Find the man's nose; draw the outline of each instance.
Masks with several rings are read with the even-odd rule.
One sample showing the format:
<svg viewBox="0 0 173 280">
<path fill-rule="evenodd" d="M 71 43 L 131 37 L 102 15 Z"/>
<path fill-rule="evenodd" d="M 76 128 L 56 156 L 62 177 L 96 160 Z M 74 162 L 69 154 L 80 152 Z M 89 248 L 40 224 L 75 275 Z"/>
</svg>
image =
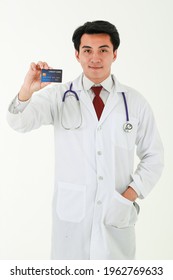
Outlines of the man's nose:
<svg viewBox="0 0 173 280">
<path fill-rule="evenodd" d="M 91 59 L 91 63 L 100 63 L 101 61 L 101 59 L 98 53 L 93 53 Z"/>
</svg>

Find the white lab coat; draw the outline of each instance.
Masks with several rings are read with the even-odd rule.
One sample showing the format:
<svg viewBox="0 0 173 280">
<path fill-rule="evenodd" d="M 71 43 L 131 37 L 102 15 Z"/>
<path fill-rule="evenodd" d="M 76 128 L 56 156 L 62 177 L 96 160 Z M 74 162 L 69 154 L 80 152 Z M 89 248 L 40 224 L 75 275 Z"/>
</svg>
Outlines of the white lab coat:
<svg viewBox="0 0 173 280">
<path fill-rule="evenodd" d="M 13 101 L 10 106 L 7 118 L 11 127 L 20 132 L 26 132 L 44 125 L 53 124 L 55 135 L 55 184 L 53 202 L 52 256 L 53 259 L 135 259 L 135 224 L 137 220 L 138 207 L 120 194 L 130 185 L 139 192 L 141 198 L 146 197 L 160 177 L 163 166 L 163 149 L 150 106 L 142 96 L 134 90 L 119 83 L 113 75 L 115 83 L 115 90 L 109 96 L 100 120 L 98 121 L 92 102 L 87 92 L 84 92 L 82 85 L 82 75 L 73 82 L 73 88 L 80 98 L 82 117 L 82 125 L 79 129 L 71 131 L 63 128 L 61 124 L 61 107 L 63 94 L 69 87 L 70 83 L 59 85 L 55 85 L 33 95 L 29 103 L 22 113 L 13 113 Z M 125 92 L 128 106 L 130 121 L 133 125 L 133 130 L 129 133 L 124 132 L 123 125 L 126 120 L 125 108 L 121 92 Z M 134 170 L 134 159 L 135 143 L 137 154 L 140 159 L 138 167 Z"/>
</svg>

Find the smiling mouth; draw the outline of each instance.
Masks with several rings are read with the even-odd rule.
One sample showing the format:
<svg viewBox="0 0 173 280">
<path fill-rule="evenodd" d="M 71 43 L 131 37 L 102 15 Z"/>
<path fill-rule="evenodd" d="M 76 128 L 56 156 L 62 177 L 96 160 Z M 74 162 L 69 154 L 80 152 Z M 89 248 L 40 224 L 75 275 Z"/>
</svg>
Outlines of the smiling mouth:
<svg viewBox="0 0 173 280">
<path fill-rule="evenodd" d="M 102 69 L 104 67 L 99 67 L 89 66 L 89 68 L 94 69 L 98 70 L 96 69 Z"/>
</svg>

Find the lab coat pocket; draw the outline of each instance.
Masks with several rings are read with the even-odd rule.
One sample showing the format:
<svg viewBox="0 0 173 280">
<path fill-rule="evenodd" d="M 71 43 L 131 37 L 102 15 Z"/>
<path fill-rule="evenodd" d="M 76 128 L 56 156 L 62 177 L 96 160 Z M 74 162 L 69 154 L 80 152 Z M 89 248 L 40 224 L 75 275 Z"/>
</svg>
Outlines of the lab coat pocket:
<svg viewBox="0 0 173 280">
<path fill-rule="evenodd" d="M 115 190 L 114 195 L 111 199 L 110 204 L 109 202 L 107 212 L 105 218 L 105 223 L 106 225 L 110 225 L 119 228 L 125 228 L 131 226 L 132 226 L 136 223 L 137 217 L 137 212 L 135 207 L 134 206 L 133 202 L 125 198 L 119 193 L 116 191 Z"/>
<path fill-rule="evenodd" d="M 86 186 L 84 185 L 78 185 L 69 183 L 59 182 L 58 184 L 57 203 L 56 208 L 57 214 L 60 219 L 65 221 L 78 223 L 81 222 L 85 215 L 86 201 Z"/>
</svg>

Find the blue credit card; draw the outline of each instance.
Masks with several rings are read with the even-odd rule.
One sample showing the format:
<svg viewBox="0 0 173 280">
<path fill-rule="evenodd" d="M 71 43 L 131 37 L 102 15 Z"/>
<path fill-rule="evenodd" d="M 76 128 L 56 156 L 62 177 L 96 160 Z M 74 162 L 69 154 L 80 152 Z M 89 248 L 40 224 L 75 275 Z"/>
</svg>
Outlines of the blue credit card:
<svg viewBox="0 0 173 280">
<path fill-rule="evenodd" d="M 62 70 L 60 69 L 42 69 L 41 72 L 41 82 L 54 82 L 57 83 L 55 82 L 59 83 L 62 82 Z"/>
</svg>

